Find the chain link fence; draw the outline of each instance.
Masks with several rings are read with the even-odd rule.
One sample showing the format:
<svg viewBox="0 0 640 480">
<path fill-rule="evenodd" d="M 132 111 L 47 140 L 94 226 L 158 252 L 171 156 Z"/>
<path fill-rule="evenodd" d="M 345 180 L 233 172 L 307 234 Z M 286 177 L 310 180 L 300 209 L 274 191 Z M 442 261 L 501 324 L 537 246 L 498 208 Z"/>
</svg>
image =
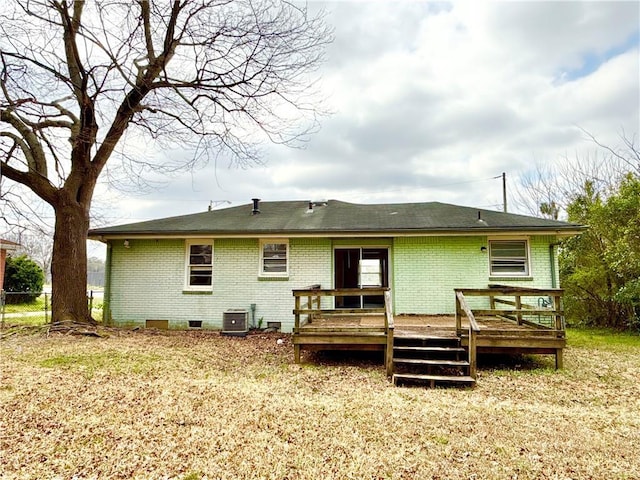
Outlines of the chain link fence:
<svg viewBox="0 0 640 480">
<path fill-rule="evenodd" d="M 45 324 L 51 322 L 51 293 L 47 292 L 43 292 L 38 295 L 31 292 L 7 292 L 3 290 L 0 293 L 0 328 L 6 328 L 16 326 L 29 325 L 36 326 Z M 87 293 L 87 299 L 89 308 L 94 319 L 102 322 L 103 291 L 99 290 L 89 290 Z"/>
</svg>

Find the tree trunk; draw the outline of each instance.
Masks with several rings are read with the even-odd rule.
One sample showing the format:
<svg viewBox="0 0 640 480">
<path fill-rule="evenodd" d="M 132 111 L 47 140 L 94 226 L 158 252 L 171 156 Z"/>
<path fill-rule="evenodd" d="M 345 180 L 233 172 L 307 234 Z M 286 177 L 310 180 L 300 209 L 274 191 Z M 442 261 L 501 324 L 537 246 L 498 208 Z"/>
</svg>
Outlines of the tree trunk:
<svg viewBox="0 0 640 480">
<path fill-rule="evenodd" d="M 55 214 L 55 227 L 51 267 L 52 283 L 52 322 L 69 321 L 84 323 L 95 323 L 89 311 L 86 293 L 87 284 L 87 250 L 86 244 L 89 226 L 89 208 L 84 206 L 80 203 L 60 199 L 54 206 Z"/>
</svg>

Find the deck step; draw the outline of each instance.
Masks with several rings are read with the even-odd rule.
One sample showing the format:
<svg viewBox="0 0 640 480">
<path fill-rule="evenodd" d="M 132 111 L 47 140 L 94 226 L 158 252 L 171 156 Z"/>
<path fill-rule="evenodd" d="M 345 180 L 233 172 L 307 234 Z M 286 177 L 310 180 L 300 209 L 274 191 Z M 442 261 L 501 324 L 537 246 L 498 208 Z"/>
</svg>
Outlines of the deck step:
<svg viewBox="0 0 640 480">
<path fill-rule="evenodd" d="M 294 330 L 294 334 L 302 336 L 323 335 L 329 334 L 338 336 L 355 335 L 386 335 L 384 329 L 376 327 L 355 329 L 356 328 L 345 328 L 339 329 L 335 328 L 333 329 L 321 327 L 315 328 L 309 328 Z"/>
<path fill-rule="evenodd" d="M 394 386 L 400 383 L 419 383 L 433 388 L 438 384 L 444 386 L 475 386 L 475 379 L 469 375 L 470 364 L 467 358 L 467 348 L 461 345 L 459 337 L 426 335 L 417 335 L 411 338 L 403 337 L 394 339 L 393 356 L 394 365 L 399 367 L 400 371 L 393 374 L 392 378 Z"/>
<path fill-rule="evenodd" d="M 437 383 L 444 382 L 467 386 L 475 386 L 476 380 L 470 376 L 455 376 L 439 375 L 417 374 L 404 373 L 400 374 L 393 374 L 393 384 L 396 385 L 399 380 L 402 381 L 425 382 L 430 383 L 432 387 Z"/>
<path fill-rule="evenodd" d="M 454 329 L 450 334 L 436 335 L 428 335 L 416 333 L 395 333 L 394 336 L 395 339 L 404 340 L 415 340 L 438 341 L 457 341 L 458 338 L 455 333 Z"/>
<path fill-rule="evenodd" d="M 394 351 L 408 351 L 429 353 L 438 352 L 446 352 L 459 353 L 466 352 L 466 349 L 462 347 L 451 347 L 431 346 L 427 347 L 421 346 L 398 346 L 394 346 Z"/>
<path fill-rule="evenodd" d="M 404 364 L 425 365 L 437 366 L 454 367 L 468 367 L 470 362 L 462 360 L 450 360 L 430 359 L 408 358 L 394 358 L 394 363 Z"/>
</svg>

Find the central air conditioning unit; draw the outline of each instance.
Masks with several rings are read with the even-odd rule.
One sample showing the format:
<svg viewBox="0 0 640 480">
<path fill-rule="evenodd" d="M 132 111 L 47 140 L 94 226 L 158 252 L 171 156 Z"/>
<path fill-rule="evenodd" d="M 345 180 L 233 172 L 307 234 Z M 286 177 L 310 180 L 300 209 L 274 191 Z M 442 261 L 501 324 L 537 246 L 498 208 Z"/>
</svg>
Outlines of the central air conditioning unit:
<svg viewBox="0 0 640 480">
<path fill-rule="evenodd" d="M 223 313 L 223 321 L 222 334 L 227 335 L 244 336 L 249 332 L 248 315 L 248 311 L 244 309 L 229 309 Z"/>
</svg>

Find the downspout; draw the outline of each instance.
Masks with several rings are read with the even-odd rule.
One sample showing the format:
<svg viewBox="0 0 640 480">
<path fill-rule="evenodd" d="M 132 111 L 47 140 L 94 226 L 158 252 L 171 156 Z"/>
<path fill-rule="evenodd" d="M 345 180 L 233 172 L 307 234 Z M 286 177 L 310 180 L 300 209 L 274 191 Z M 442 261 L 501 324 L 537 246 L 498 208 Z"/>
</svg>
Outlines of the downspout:
<svg viewBox="0 0 640 480">
<path fill-rule="evenodd" d="M 251 324 L 252 328 L 256 329 L 256 312 L 257 304 L 253 303 L 251 305 L 250 303 L 251 315 L 252 319 Z"/>
<path fill-rule="evenodd" d="M 112 243 L 108 240 L 106 245 L 105 274 L 104 283 L 103 306 L 103 325 L 111 325 L 110 295 L 111 289 L 111 274 L 112 252 Z"/>
<path fill-rule="evenodd" d="M 560 245 L 560 242 L 550 243 L 549 248 L 550 271 L 551 275 L 551 288 L 558 288 L 558 285 L 556 269 L 556 261 L 555 250 L 554 250 L 556 246 Z"/>
</svg>

